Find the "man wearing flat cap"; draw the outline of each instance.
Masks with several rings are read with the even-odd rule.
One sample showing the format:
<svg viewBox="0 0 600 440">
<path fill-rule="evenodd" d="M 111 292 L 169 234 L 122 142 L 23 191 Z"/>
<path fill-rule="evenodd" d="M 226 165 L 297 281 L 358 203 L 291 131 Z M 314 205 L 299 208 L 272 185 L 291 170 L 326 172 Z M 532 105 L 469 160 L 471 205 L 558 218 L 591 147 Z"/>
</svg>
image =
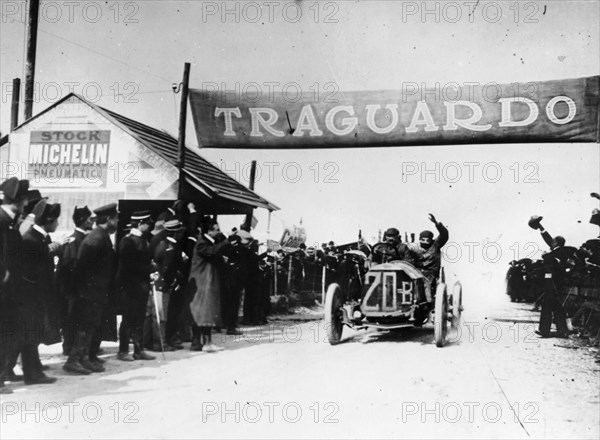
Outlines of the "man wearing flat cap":
<svg viewBox="0 0 600 440">
<path fill-rule="evenodd" d="M 98 208 L 93 211 L 97 215 L 96 226 L 83 240 L 79 248 L 77 260 L 77 292 L 78 298 L 74 310 L 78 328 L 77 349 L 81 354 L 80 363 L 84 368 L 93 372 L 100 372 L 105 371 L 101 361 L 97 356 L 101 340 L 100 334 L 103 316 L 109 304 L 111 292 L 114 287 L 114 277 L 116 269 L 116 255 L 109 235 L 116 232 L 118 223 L 118 214 L 116 202 Z"/>
<path fill-rule="evenodd" d="M 375 251 L 373 257 L 373 261 L 377 263 L 383 263 L 396 260 L 409 261 L 407 262 L 414 263 L 412 253 L 406 244 L 402 242 L 399 230 L 392 227 L 386 230 L 384 234 L 384 239 L 383 243 L 375 246 Z"/>
<path fill-rule="evenodd" d="M 132 213 L 131 220 L 132 227 L 129 234 L 122 239 L 119 246 L 119 265 L 117 275 L 117 283 L 122 296 L 125 309 L 119 331 L 119 346 L 118 359 L 124 361 L 143 360 L 152 360 L 156 358 L 146 353 L 143 346 L 143 328 L 150 289 L 150 276 L 153 271 L 152 256 L 149 244 L 145 237 L 151 228 L 152 220 L 149 211 L 141 211 Z M 129 353 L 129 344 L 130 336 L 133 341 L 134 348 L 133 359 Z"/>
<path fill-rule="evenodd" d="M 28 202 L 27 196 L 30 183 L 26 180 L 21 181 L 15 177 L 0 183 L 0 190 L 3 196 L 0 208 L 0 326 L 3 330 L 0 334 L 0 394 L 12 392 L 3 386 L 6 375 L 14 375 L 12 368 L 8 369 L 8 361 L 14 354 L 19 352 L 20 340 L 18 328 L 19 323 L 20 309 L 18 299 L 18 294 L 21 277 L 20 272 L 22 268 L 21 259 L 23 255 L 22 248 L 22 238 L 17 226 L 17 222 Z"/>
<path fill-rule="evenodd" d="M 20 297 L 23 310 L 23 343 L 21 347 L 21 357 L 23 361 L 23 369 L 25 384 L 52 383 L 57 379 L 46 376 L 43 372 L 39 358 L 38 346 L 52 336 L 47 334 L 48 331 L 56 332 L 58 328 L 47 326 L 51 312 L 55 307 L 56 296 L 54 290 L 54 258 L 50 251 L 51 240 L 49 234 L 55 232 L 58 225 L 58 219 L 61 213 L 60 204 L 49 204 L 46 199 L 41 199 L 34 208 L 35 222 L 23 236 L 22 285 L 20 292 Z"/>
<path fill-rule="evenodd" d="M 77 287 L 77 262 L 78 252 L 82 242 L 92 229 L 94 216 L 87 206 L 80 208 L 76 206 L 72 218 L 75 225 L 75 230 L 63 243 L 57 271 L 61 303 L 62 319 L 63 353 L 69 357 L 62 369 L 75 374 L 91 374 L 90 370 L 86 369 L 79 363 L 83 353 L 80 353 L 82 344 L 74 344 L 75 340 L 82 338 L 86 335 L 78 334 L 73 313 L 78 298 Z"/>
</svg>

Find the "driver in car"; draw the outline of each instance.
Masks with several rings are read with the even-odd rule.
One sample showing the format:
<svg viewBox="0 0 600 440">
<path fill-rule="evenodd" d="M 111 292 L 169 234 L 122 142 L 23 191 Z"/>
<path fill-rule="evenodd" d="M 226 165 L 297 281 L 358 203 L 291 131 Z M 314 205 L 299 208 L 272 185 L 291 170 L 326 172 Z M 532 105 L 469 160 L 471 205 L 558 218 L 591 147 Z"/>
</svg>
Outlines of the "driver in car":
<svg viewBox="0 0 600 440">
<path fill-rule="evenodd" d="M 384 240 L 385 246 L 382 246 L 373 257 L 380 263 L 385 263 L 390 261 L 401 260 L 414 264 L 414 260 L 413 253 L 406 244 L 402 242 L 398 229 L 392 227 L 392 228 L 387 229 L 384 235 Z"/>
<path fill-rule="evenodd" d="M 439 234 L 435 240 L 433 232 L 426 230 L 420 233 L 418 243 L 409 243 L 407 247 L 417 256 L 416 261 L 416 266 L 423 274 L 425 278 L 425 292 L 428 303 L 433 301 L 433 289 L 436 284 L 441 265 L 441 248 L 447 243 L 449 236 L 447 228 L 440 222 L 438 222 L 433 214 L 429 214 L 430 221 L 433 222 Z"/>
</svg>

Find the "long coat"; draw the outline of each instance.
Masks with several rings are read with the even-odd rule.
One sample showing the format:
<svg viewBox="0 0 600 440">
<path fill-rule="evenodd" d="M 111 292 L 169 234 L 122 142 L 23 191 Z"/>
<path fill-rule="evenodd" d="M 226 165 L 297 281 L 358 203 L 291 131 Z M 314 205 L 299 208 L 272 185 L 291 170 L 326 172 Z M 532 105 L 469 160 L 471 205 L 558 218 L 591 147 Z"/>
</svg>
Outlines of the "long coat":
<svg viewBox="0 0 600 440">
<path fill-rule="evenodd" d="M 189 281 L 193 289 L 193 298 L 190 304 L 190 310 L 194 321 L 198 326 L 217 327 L 222 326 L 221 307 L 221 297 L 224 284 L 223 278 L 225 273 L 223 254 L 231 245 L 227 239 L 214 244 L 203 235 L 200 235 L 194 249 Z"/>
<path fill-rule="evenodd" d="M 75 230 L 65 241 L 62 246 L 57 271 L 58 285 L 61 297 L 64 299 L 71 298 L 75 298 L 77 295 L 77 280 L 76 276 L 78 252 L 82 242 L 86 236 L 85 233 L 79 230 Z"/>
<path fill-rule="evenodd" d="M 58 306 L 54 280 L 54 260 L 49 251 L 50 237 L 44 235 L 32 226 L 28 230 L 23 237 L 22 278 L 22 285 L 20 291 L 21 302 L 25 328 L 23 333 L 27 343 L 37 344 L 41 343 L 52 344 L 60 341 L 58 334 L 58 323 L 55 318 Z"/>
<path fill-rule="evenodd" d="M 77 286 L 78 296 L 94 306 L 101 315 L 100 321 L 101 325 L 101 339 L 107 341 L 113 341 L 117 339 L 115 302 L 116 302 L 115 288 L 116 254 L 108 233 L 100 227 L 96 227 L 84 239 L 79 249 L 77 267 Z"/>
<path fill-rule="evenodd" d="M 5 351 L 18 345 L 20 309 L 18 291 L 21 278 L 21 272 L 22 265 L 21 260 L 23 255 L 22 248 L 22 237 L 14 220 L 2 209 L 0 209 L 0 325 L 3 329 L 0 332 L 0 350 Z"/>
<path fill-rule="evenodd" d="M 116 255 L 109 235 L 102 227 L 97 227 L 88 234 L 79 247 L 78 256 L 78 293 L 80 297 L 102 304 L 106 304 L 109 300 L 109 296 L 114 288 L 114 277 L 116 269 Z"/>
<path fill-rule="evenodd" d="M 150 289 L 150 276 L 152 269 L 152 255 L 149 244 L 143 236 L 129 234 L 122 239 L 119 246 L 119 265 L 117 273 L 117 280 L 118 286 L 124 290 L 127 295 L 141 296 L 147 299 Z"/>
</svg>

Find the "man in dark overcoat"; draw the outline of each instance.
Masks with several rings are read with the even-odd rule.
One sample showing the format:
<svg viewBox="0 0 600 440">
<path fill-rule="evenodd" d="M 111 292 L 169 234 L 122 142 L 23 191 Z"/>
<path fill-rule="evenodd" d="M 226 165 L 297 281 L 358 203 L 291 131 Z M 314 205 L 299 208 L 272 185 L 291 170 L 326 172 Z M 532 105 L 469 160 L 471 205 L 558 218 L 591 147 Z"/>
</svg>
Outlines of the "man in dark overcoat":
<svg viewBox="0 0 600 440">
<path fill-rule="evenodd" d="M 60 214 L 60 204 L 49 204 L 46 199 L 42 199 L 34 208 L 35 222 L 23 236 L 22 262 L 20 298 L 22 314 L 22 337 L 21 354 L 25 384 L 51 383 L 57 380 L 46 376 L 43 372 L 37 346 L 45 340 L 44 332 L 48 330 L 47 323 L 49 311 L 57 307 L 54 303 L 56 299 L 54 279 L 54 258 L 50 251 L 51 240 L 49 234 L 56 231 Z"/>
<path fill-rule="evenodd" d="M 59 291 L 60 292 L 62 325 L 63 345 L 63 353 L 69 357 L 62 369 L 75 374 L 91 374 L 90 370 L 85 369 L 80 363 L 81 355 L 77 349 L 73 350 L 77 329 L 73 312 L 78 297 L 77 286 L 77 264 L 78 252 L 82 242 L 92 229 L 94 218 L 92 213 L 87 206 L 80 208 L 76 206 L 72 217 L 76 227 L 73 233 L 63 242 L 57 270 Z"/>
<path fill-rule="evenodd" d="M 544 338 L 550 337 L 550 331 L 553 320 L 557 330 L 557 337 L 562 338 L 568 338 L 568 330 L 566 318 L 566 312 L 562 301 L 563 297 L 563 288 L 565 284 L 565 270 L 568 266 L 568 260 L 573 257 L 573 251 L 565 246 L 565 239 L 561 236 L 552 237 L 544 228 L 541 224 L 542 216 L 532 216 L 528 223 L 531 228 L 539 230 L 543 239 L 550 248 L 550 252 L 542 255 L 544 266 L 544 295 L 542 299 L 542 306 L 537 334 Z"/>
<path fill-rule="evenodd" d="M 142 343 L 142 333 L 150 289 L 150 276 L 153 271 L 152 256 L 150 245 L 144 235 L 151 229 L 152 220 L 149 211 L 139 211 L 132 214 L 131 219 L 131 232 L 121 240 L 119 247 L 119 266 L 117 274 L 117 282 L 125 308 L 119 332 L 119 348 L 118 359 L 123 361 L 144 360 L 152 360 L 156 358 L 145 352 Z M 130 336 L 133 341 L 134 349 L 133 358 L 129 353 L 129 344 Z"/>
<path fill-rule="evenodd" d="M 19 335 L 19 298 L 18 289 L 21 278 L 22 238 L 18 228 L 17 222 L 28 202 L 28 195 L 29 181 L 13 177 L 3 182 L 0 187 L 3 197 L 0 207 L 0 394 L 11 393 L 10 389 L 4 387 L 4 381 L 8 375 L 14 375 L 11 365 L 9 369 L 9 359 L 13 357 L 15 352 L 18 356 L 20 340 Z"/>
<path fill-rule="evenodd" d="M 79 247 L 77 266 L 77 292 L 78 296 L 74 309 L 78 330 L 74 348 L 80 353 L 80 364 L 85 368 L 94 372 L 100 372 L 104 371 L 101 361 L 97 356 L 99 344 L 93 340 L 97 341 L 102 323 L 104 311 L 109 303 L 111 292 L 114 287 L 114 280 L 116 269 L 116 255 L 109 235 L 116 231 L 118 222 L 118 214 L 116 202 L 98 208 L 93 212 L 97 215 L 96 226 L 85 238 Z"/>
</svg>

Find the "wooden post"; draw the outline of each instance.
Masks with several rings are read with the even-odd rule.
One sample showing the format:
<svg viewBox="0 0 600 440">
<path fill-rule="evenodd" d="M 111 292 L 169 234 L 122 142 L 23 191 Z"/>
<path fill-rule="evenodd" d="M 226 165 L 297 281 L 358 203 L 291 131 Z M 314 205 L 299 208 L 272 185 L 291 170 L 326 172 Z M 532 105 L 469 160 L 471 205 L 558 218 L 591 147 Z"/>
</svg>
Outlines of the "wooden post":
<svg viewBox="0 0 600 440">
<path fill-rule="evenodd" d="M 277 263 L 277 254 L 274 258 L 274 267 L 273 265 L 274 271 L 274 295 L 278 295 L 278 282 Z"/>
<path fill-rule="evenodd" d="M 184 170 L 185 164 L 185 142 L 186 132 L 187 106 L 189 89 L 190 63 L 185 63 L 184 68 L 184 73 L 183 77 L 181 102 L 180 107 L 179 131 L 178 148 L 178 160 L 177 164 L 179 172 L 178 198 L 181 199 L 185 180 Z"/>
<path fill-rule="evenodd" d="M 322 302 L 323 306 L 325 304 L 326 286 L 326 265 L 323 265 L 322 270 Z"/>
<path fill-rule="evenodd" d="M 255 187 L 256 169 L 257 162 L 254 159 L 251 164 L 250 176 L 249 181 L 249 189 L 253 191 Z M 245 222 L 245 225 L 248 230 L 250 230 L 252 222 L 253 214 L 253 209 L 251 209 L 250 213 L 247 214 Z"/>
<path fill-rule="evenodd" d="M 289 253 L 288 275 L 287 280 L 287 292 L 289 295 L 291 286 L 292 271 L 293 255 Z"/>
<path fill-rule="evenodd" d="M 10 131 L 12 132 L 18 125 L 18 120 L 19 116 L 18 115 L 19 110 L 20 92 L 21 82 L 20 78 L 13 78 L 13 85 L 11 107 L 11 114 Z"/>
<path fill-rule="evenodd" d="M 40 0 L 29 0 L 29 11 L 27 29 L 28 34 L 27 37 L 26 60 L 25 71 L 25 94 L 24 117 L 25 121 L 31 118 L 33 111 L 33 103 L 36 56 L 37 41 L 38 23 Z"/>
</svg>

